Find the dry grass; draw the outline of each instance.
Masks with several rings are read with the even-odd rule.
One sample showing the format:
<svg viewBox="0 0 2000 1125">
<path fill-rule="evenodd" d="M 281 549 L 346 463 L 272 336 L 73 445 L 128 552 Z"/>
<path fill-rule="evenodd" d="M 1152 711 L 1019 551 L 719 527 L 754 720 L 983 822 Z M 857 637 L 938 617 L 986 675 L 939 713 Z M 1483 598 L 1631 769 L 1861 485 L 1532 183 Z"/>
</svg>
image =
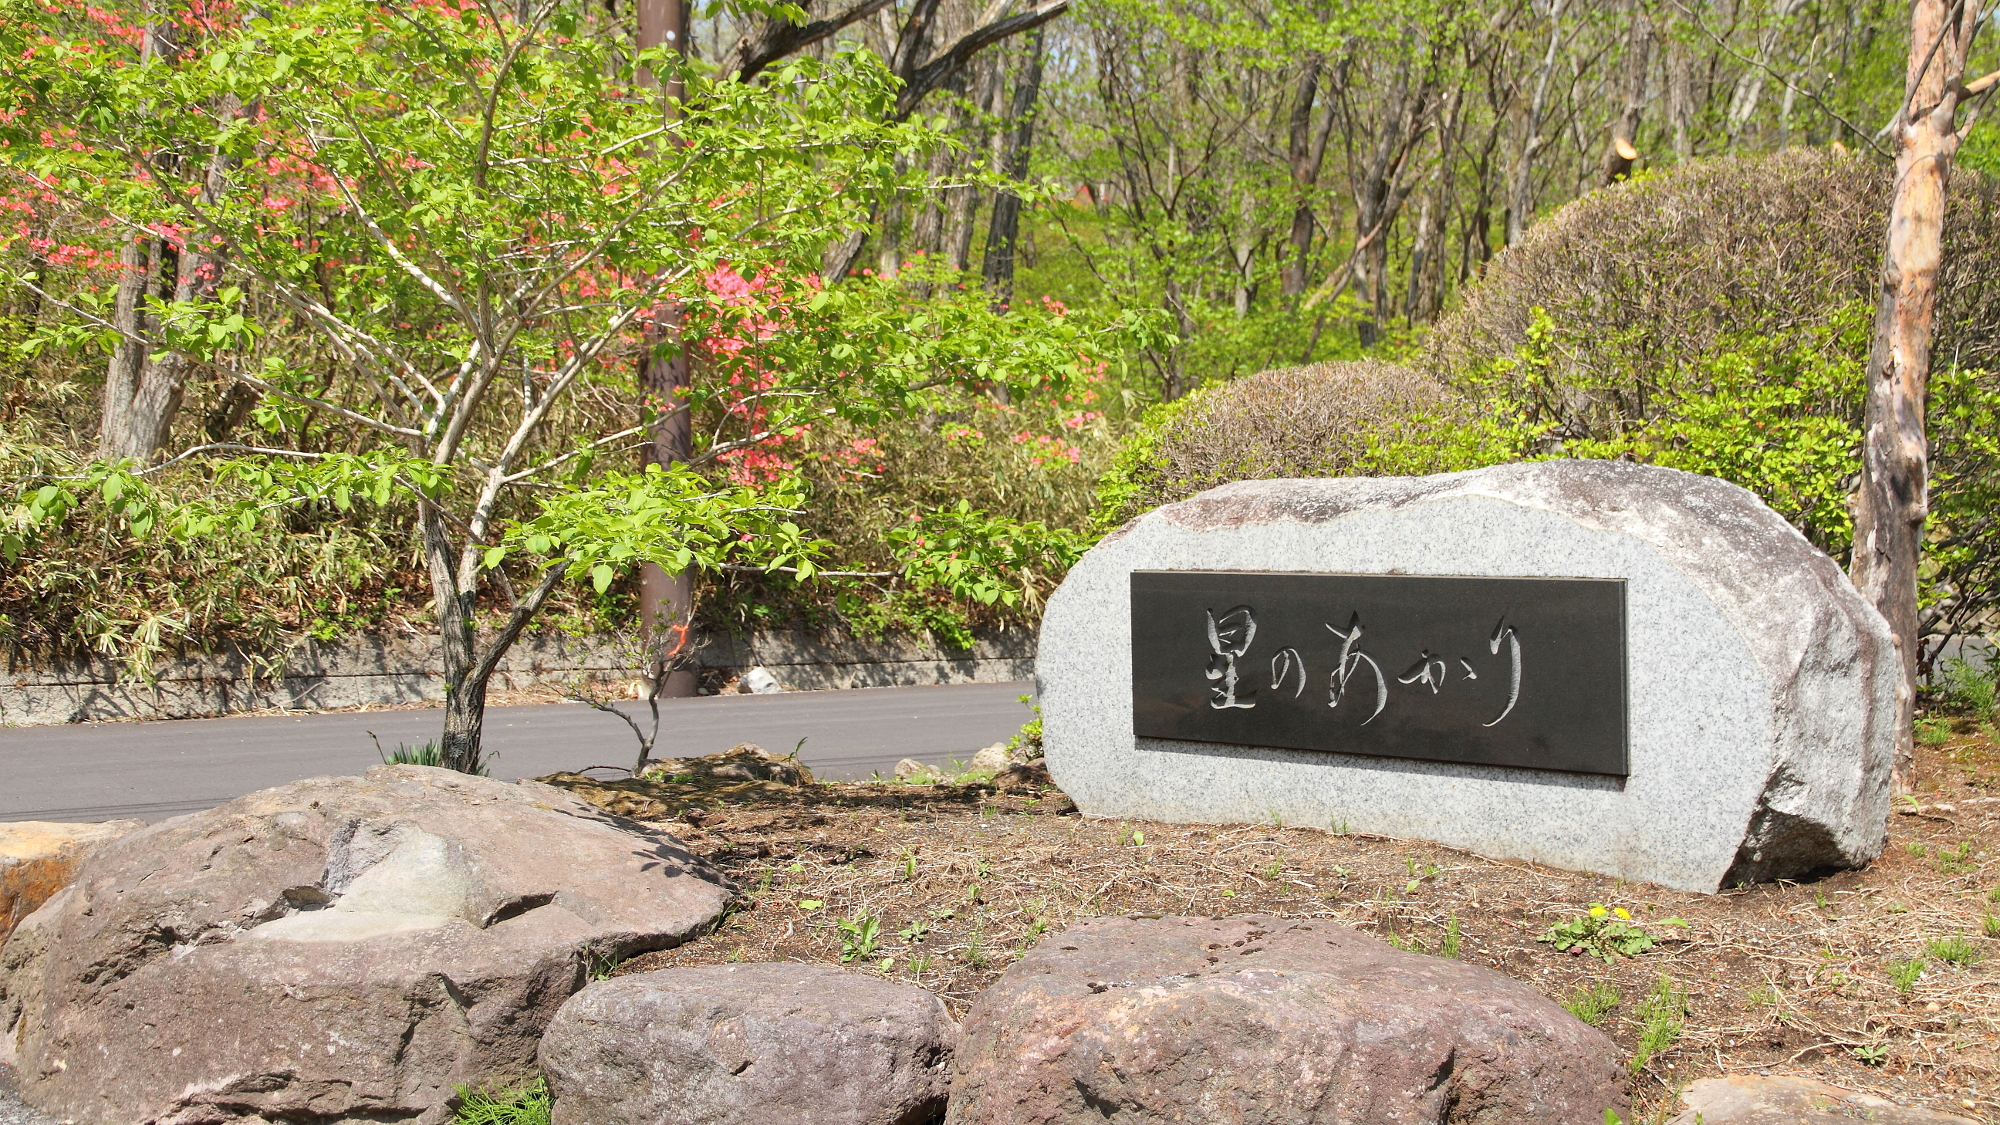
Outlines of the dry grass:
<svg viewBox="0 0 2000 1125">
<path fill-rule="evenodd" d="M 1636 1070 L 1632 1084 L 1640 1121 L 1664 1120 L 1686 1081 L 1727 1072 L 1796 1073 L 1994 1122 L 2000 1113 L 2000 941 L 1981 932 L 2000 878 L 2000 750 L 1986 729 L 1963 722 L 1948 744 L 1923 747 L 1920 800 L 1900 803 L 1884 857 L 1868 868 L 1813 882 L 1750 886 L 1710 897 L 1479 857 L 1435 845 L 1282 826 L 1217 827 L 1089 820 L 1041 811 L 1066 802 L 980 787 L 830 785 L 677 801 L 671 828 L 737 879 L 745 899 L 707 939 L 626 962 L 621 973 L 742 959 L 841 963 L 932 989 L 961 1015 L 984 988 L 1047 933 L 1094 914 L 1264 914 L 1333 918 L 1425 953 L 1442 955 L 1455 932 L 1459 957 L 1521 979 L 1559 1002 L 1604 985 L 1618 997 L 1599 1024 L 1629 1055 L 1639 1047 L 1642 1001 L 1664 975 L 1689 998 L 1679 1038 Z M 1613 962 L 1557 953 L 1535 939 L 1555 923 L 1582 915 L 1593 901 L 1625 907 L 1663 939 L 1653 951 Z M 1896 964 L 1956 935 L 1981 959 L 1964 968 L 1929 955 L 1927 970 L 1904 991 L 1891 978 Z M 873 918 L 878 945 L 863 955 L 839 924 Z M 1687 929 L 1657 925 L 1671 915 L 1687 920 Z"/>
</svg>

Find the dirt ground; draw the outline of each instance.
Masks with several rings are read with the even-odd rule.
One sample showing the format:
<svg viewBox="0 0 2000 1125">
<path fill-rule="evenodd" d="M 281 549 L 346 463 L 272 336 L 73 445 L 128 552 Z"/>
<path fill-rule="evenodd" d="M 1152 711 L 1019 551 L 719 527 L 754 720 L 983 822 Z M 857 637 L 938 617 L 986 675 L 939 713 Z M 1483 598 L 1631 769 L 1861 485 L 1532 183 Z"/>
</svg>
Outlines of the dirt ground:
<svg viewBox="0 0 2000 1125">
<path fill-rule="evenodd" d="M 1064 798 L 970 786 L 751 785 L 652 812 L 737 881 L 746 897 L 709 938 L 626 962 L 618 973 L 743 959 L 843 963 L 929 988 L 961 1016 L 981 991 L 1039 940 L 1076 919 L 1114 913 L 1329 917 L 1427 954 L 1456 956 L 1518 978 L 1591 1019 L 1634 1059 L 1632 1087 L 1637 1121 L 1660 1122 L 1676 1111 L 1676 1091 L 1694 1078 L 1744 1072 L 1803 1075 L 1988 1122 L 2000 1122 L 2000 762 L 1993 726 L 1960 721 L 1919 748 L 1918 793 L 1898 799 L 1884 856 L 1867 868 L 1810 882 L 1747 886 L 1709 897 L 1472 855 L 1431 844 L 1282 826 L 1221 827 L 1080 819 Z M 1634 957 L 1564 954 L 1535 939 L 1553 925 L 1586 916 L 1594 902 L 1626 910 L 1659 944 Z"/>
</svg>

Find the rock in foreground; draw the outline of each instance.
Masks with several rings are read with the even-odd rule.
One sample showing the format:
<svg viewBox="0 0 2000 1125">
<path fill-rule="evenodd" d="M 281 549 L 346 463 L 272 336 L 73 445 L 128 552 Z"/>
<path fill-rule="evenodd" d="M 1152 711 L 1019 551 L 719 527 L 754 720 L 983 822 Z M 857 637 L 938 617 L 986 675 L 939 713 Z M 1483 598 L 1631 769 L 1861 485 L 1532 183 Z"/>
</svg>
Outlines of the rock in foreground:
<svg viewBox="0 0 2000 1125">
<path fill-rule="evenodd" d="M 75 882 L 19 928 L 0 955 L 5 984 L 0 1023 L 17 1049 L 21 1095 L 31 1106 L 88 1125 L 350 1119 L 439 1122 L 458 1084 L 515 1082 L 532 1075 L 538 1037 L 561 1004 L 586 983 L 589 961 L 668 947 L 707 930 L 732 892 L 719 875 L 671 837 L 615 818 L 542 784 L 513 785 L 424 767 L 384 765 L 361 777 L 321 777 L 265 791 L 125 836 L 85 860 Z"/>
<path fill-rule="evenodd" d="M 1400 951 L 1334 922 L 1246 918 L 1101 919 L 1072 926 L 1014 965 L 972 1006 L 960 1044 L 948 1121 L 953 1125 L 1080 1125 L 1105 1122 L 1223 1122 L 1252 1125 L 1602 1125 L 1607 1107 L 1628 1116 L 1620 1055 L 1610 1040 L 1520 983 L 1481 967 Z"/>
<path fill-rule="evenodd" d="M 956 1028 L 939 999 L 920 989 L 827 967 L 784 963 L 752 963 L 668 970 L 615 978 L 591 985 L 565 1003 L 542 1041 L 541 1061 L 555 1099 L 555 1125 L 722 1125 L 739 1122 L 812 1122 L 816 1125 L 919 1125 L 937 1120 L 945 1108 Z"/>
<path fill-rule="evenodd" d="M 1780 1076 L 1738 1075 L 1698 1080 L 1682 1092 L 1682 1100 L 1689 1108 L 1667 1125 L 1845 1125 L 1852 1122 L 1868 1122 L 1874 1125 L 1977 1125 L 1972 1119 L 1897 1105 L 1883 1098 L 1839 1088 L 1808 1078 Z"/>
<path fill-rule="evenodd" d="M 105 843 L 145 826 L 138 820 L 116 820 L 100 823 L 60 823 L 31 821 L 0 824 L 0 945 L 4 943 L 15 927 L 69 882 L 82 859 Z"/>
</svg>

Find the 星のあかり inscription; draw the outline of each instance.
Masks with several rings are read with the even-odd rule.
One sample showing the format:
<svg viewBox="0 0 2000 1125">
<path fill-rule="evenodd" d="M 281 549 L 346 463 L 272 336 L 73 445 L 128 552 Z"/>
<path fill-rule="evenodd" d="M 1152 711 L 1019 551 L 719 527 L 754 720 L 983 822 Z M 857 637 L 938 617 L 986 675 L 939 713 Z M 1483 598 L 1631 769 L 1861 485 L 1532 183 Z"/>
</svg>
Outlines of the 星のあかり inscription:
<svg viewBox="0 0 2000 1125">
<path fill-rule="evenodd" d="M 1626 775 L 1626 667 L 1623 581 L 1591 579 L 1138 571 L 1131 574 L 1134 732 L 1142 737 L 1615 775 Z"/>
</svg>

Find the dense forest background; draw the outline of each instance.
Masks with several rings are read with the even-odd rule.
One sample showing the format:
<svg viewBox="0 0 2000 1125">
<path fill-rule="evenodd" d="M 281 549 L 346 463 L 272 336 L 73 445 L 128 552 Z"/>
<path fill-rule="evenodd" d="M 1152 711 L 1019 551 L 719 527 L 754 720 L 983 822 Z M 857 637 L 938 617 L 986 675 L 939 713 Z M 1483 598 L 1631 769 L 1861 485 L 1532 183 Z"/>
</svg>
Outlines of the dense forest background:
<svg viewBox="0 0 2000 1125">
<path fill-rule="evenodd" d="M 755 393 L 723 393 L 752 365 L 846 345 L 779 308 L 772 272 L 711 272 L 690 305 L 682 359 L 694 397 L 691 449 L 712 480 L 755 487 L 789 475 L 805 489 L 796 521 L 821 539 L 827 576 L 804 583 L 751 566 L 722 566 L 701 579 L 698 613 L 715 628 L 798 622 L 870 632 L 918 627 L 961 641 L 978 625 L 1030 620 L 1070 559 L 1116 521 L 1205 481 L 1287 471 L 1423 472 L 1540 455 L 1629 456 L 1715 472 L 1755 488 L 1837 557 L 1844 552 L 1869 304 L 1891 166 L 1884 130 L 1903 100 L 1909 10 L 1888 0 L 1669 0 L 1203 4 L 1146 0 L 817 0 L 794 10 L 720 5 L 690 13 L 691 76 L 785 91 L 787 61 L 875 59 L 895 90 L 845 111 L 923 130 L 865 177 L 826 185 L 830 225 L 813 262 L 785 260 L 816 291 L 905 318 L 926 310 L 983 339 L 988 359 L 942 356 L 955 375 L 890 409 L 834 410 L 774 422 Z M 19 651 L 100 650 L 144 667 L 165 646 L 240 643 L 276 650 L 301 637 L 420 628 L 435 611 L 406 500 L 288 508 L 284 535 L 133 536 L 117 505 L 77 505 L 57 533 L 34 523 L 33 499 L 100 451 L 105 383 L 120 346 L 89 323 L 116 313 L 118 240 L 16 186 L 4 252 L 12 277 L 0 339 L 8 354 L 0 456 L 18 504 L 0 598 L 0 634 Z M 2000 149 L 1989 126 L 1971 130 L 1958 158 L 1936 377 L 1945 397 L 1941 549 L 1971 553 L 1927 595 L 1934 630 L 1975 630 L 1985 618 L 1993 398 L 1993 185 Z M 151 458 L 210 444 L 358 451 L 367 441 L 325 413 L 287 414 L 242 381 L 194 370 Z M 650 336 L 618 352 L 536 432 L 553 449 L 611 418 L 640 417 Z M 251 369 L 280 355 L 329 403 L 368 395 L 349 371 L 274 314 L 265 332 L 232 340 Z M 577 631 L 632 625 L 637 576 L 557 591 L 544 624 Z M 631 66 L 645 13 L 622 0 L 562 7 L 572 34 L 606 46 L 602 67 Z M 137 52 L 165 6 L 105 14 Z M 164 494 L 214 492 L 215 477 L 169 469 L 147 479 Z M 1000 357 L 1036 356 L 1073 365 L 1062 379 L 1009 373 Z M 1784 423 L 1782 439 L 1737 433 L 1754 409 Z M 1329 364 L 1308 374 L 1245 382 L 1259 371 Z M 1984 40 L 1969 74 L 1991 70 L 1997 36 Z M 231 299 L 277 308 L 250 280 Z"/>
</svg>

